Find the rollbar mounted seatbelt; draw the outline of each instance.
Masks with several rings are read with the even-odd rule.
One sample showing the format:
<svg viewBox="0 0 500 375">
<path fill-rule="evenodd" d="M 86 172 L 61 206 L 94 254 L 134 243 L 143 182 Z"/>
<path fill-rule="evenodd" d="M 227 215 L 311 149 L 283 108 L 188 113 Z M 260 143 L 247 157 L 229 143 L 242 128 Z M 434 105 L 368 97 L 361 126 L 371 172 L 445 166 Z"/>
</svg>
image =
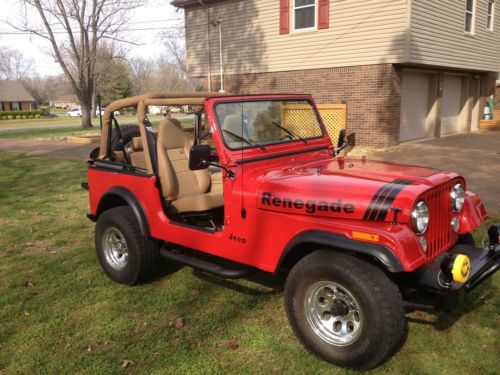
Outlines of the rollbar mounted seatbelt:
<svg viewBox="0 0 500 375">
<path fill-rule="evenodd" d="M 123 137 L 118 123 L 116 119 L 116 118 L 113 117 L 113 122 L 115 126 L 118 138 L 118 141 L 119 147 L 123 154 L 128 169 L 132 168 L 130 160 L 127 154 L 125 149 L 125 145 L 123 141 Z"/>
</svg>

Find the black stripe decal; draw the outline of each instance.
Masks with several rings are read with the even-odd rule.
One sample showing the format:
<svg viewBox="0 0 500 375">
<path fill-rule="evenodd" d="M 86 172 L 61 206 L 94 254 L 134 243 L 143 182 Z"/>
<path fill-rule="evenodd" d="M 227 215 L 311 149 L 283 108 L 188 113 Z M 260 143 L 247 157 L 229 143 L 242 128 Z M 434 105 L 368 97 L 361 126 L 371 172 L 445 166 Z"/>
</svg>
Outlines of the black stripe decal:
<svg viewBox="0 0 500 375">
<path fill-rule="evenodd" d="M 376 218 L 376 221 L 385 221 L 386 218 L 394 201 L 397 196 L 406 186 L 410 185 L 414 182 L 406 180 L 399 183 L 399 185 L 393 189 L 386 199 L 378 214 Z"/>
<path fill-rule="evenodd" d="M 393 202 L 397 196 L 405 187 L 414 183 L 414 181 L 403 179 L 397 179 L 389 183 L 382 185 L 373 197 L 364 215 L 363 219 L 373 221 L 383 221 L 385 220 Z"/>
<path fill-rule="evenodd" d="M 375 216 L 379 208 L 378 206 L 385 198 L 392 185 L 392 184 L 397 183 L 401 180 L 400 179 L 396 179 L 390 183 L 387 183 L 381 186 L 377 191 L 373 197 L 364 215 L 363 219 L 366 220 L 370 219 L 370 217 L 374 211 L 375 209 Z"/>
</svg>

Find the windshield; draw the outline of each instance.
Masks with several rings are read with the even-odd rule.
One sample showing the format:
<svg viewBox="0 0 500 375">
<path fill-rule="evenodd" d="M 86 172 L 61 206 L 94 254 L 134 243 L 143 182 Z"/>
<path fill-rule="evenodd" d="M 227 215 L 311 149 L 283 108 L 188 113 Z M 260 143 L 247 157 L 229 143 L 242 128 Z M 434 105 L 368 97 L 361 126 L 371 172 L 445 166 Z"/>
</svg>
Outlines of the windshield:
<svg viewBox="0 0 500 375">
<path fill-rule="evenodd" d="M 217 104 L 215 109 L 218 122 L 220 126 L 225 143 L 231 150 L 253 147 L 264 148 L 268 145 L 299 140 L 307 144 L 307 139 L 319 137 L 323 135 L 322 129 L 317 117 L 316 111 L 310 102 L 306 100 L 265 100 L 230 102 L 225 102 Z"/>
</svg>

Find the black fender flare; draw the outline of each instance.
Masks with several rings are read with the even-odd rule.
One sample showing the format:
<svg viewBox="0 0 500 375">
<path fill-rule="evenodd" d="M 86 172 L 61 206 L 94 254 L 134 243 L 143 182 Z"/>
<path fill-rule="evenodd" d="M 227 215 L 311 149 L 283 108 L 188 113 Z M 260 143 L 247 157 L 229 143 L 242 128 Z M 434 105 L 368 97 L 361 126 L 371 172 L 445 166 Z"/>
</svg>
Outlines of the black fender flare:
<svg viewBox="0 0 500 375">
<path fill-rule="evenodd" d="M 96 215 L 97 219 L 101 213 L 107 209 L 118 205 L 113 204 L 117 198 L 125 202 L 132 210 L 137 220 L 140 230 L 141 234 L 144 236 L 150 236 L 149 224 L 143 207 L 135 195 L 129 190 L 123 187 L 113 187 L 107 191 L 101 198 L 98 205 Z"/>
<path fill-rule="evenodd" d="M 361 254 L 377 261 L 388 271 L 392 273 L 403 272 L 404 269 L 398 257 L 389 249 L 385 246 L 380 244 L 371 244 L 350 239 L 342 235 L 334 233 L 316 230 L 309 230 L 301 233 L 290 240 L 283 251 L 275 271 L 280 269 L 288 255 L 290 255 L 298 245 L 309 243 L 315 244 L 327 247 L 333 247 L 341 251 Z"/>
</svg>

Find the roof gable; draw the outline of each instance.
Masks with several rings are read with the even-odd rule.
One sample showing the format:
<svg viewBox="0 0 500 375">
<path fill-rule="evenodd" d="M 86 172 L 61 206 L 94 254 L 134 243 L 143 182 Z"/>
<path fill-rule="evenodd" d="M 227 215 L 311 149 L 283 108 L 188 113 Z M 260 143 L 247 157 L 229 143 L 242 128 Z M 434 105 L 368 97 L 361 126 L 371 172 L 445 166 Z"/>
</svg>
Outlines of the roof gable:
<svg viewBox="0 0 500 375">
<path fill-rule="evenodd" d="M 0 102 L 34 102 L 34 99 L 29 93 L 21 84 L 19 81 L 7 80 L 0 80 Z"/>
</svg>

